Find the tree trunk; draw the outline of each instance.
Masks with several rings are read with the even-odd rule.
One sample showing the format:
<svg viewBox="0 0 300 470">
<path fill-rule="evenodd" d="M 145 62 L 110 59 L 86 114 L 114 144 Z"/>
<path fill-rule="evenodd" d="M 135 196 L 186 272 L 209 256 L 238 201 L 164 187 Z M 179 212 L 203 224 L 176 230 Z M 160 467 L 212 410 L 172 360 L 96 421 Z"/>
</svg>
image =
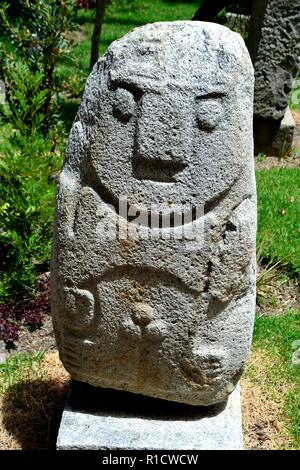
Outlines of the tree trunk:
<svg viewBox="0 0 300 470">
<path fill-rule="evenodd" d="M 229 2 L 229 0 L 204 0 L 192 19 L 192 20 L 197 21 L 205 21 L 212 22 L 216 16 Z"/>
<path fill-rule="evenodd" d="M 108 0 L 96 0 L 96 15 L 93 33 L 92 39 L 91 52 L 90 65 L 90 69 L 92 69 L 94 65 L 97 61 L 99 56 L 99 44 L 102 28 L 103 21 L 106 7 L 108 3 Z"/>
</svg>

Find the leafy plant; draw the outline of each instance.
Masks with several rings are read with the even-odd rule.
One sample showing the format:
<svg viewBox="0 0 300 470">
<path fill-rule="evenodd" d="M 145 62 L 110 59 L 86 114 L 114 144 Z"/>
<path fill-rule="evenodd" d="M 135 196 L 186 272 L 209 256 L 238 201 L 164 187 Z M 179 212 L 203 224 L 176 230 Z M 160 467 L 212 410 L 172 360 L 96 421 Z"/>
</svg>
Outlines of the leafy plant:
<svg viewBox="0 0 300 470">
<path fill-rule="evenodd" d="M 96 0 L 76 0 L 76 4 L 77 8 L 79 8 L 90 9 L 95 8 L 96 4 Z"/>
<path fill-rule="evenodd" d="M 289 145 L 286 141 L 283 141 L 280 146 L 278 155 L 280 160 L 290 158 L 294 159 L 297 155 L 297 148 L 294 146 Z"/>
<path fill-rule="evenodd" d="M 4 122 L 9 122 L 25 136 L 30 134 L 33 130 L 40 130 L 46 118 L 43 109 L 47 99 L 49 89 L 42 89 L 44 77 L 43 72 L 32 72 L 26 63 L 16 62 L 13 67 L 8 67 L 6 71 L 6 96 L 9 103 L 0 105 L 0 112 Z"/>
<path fill-rule="evenodd" d="M 0 43 L 0 77 L 5 85 L 6 102 L 0 105 L 0 114 L 2 127 L 10 130 L 1 147 L 0 165 L 0 302 L 8 304 L 13 297 L 17 306 L 21 301 L 25 302 L 35 294 L 36 277 L 39 269 L 44 270 L 49 262 L 54 206 L 54 197 L 56 182 L 52 175 L 57 173 L 60 168 L 65 135 L 52 99 L 54 93 L 59 90 L 60 82 L 56 70 L 57 63 L 67 51 L 66 31 L 74 26 L 72 22 L 75 5 L 73 0 L 18 0 L 18 15 L 8 2 L 1 2 L 0 11 L 0 21 L 3 34 Z M 31 304 L 31 314 L 28 309 L 23 315 L 28 325 L 32 326 L 41 324 L 43 315 L 37 312 L 33 313 Z"/>
<path fill-rule="evenodd" d="M 18 334 L 19 326 L 15 320 L 13 314 L 12 310 L 9 305 L 5 304 L 0 304 L 0 339 L 10 346 L 18 339 Z"/>
<path fill-rule="evenodd" d="M 21 311 L 22 318 L 26 326 L 28 326 L 30 330 L 34 330 L 41 327 L 44 321 L 45 317 L 50 311 L 50 297 L 49 286 L 48 282 L 44 279 L 39 281 L 37 286 L 38 294 L 25 305 L 23 307 Z"/>
<path fill-rule="evenodd" d="M 274 264 L 273 262 L 269 262 L 265 267 L 263 264 L 258 263 L 258 272 L 256 282 L 256 301 L 258 306 L 262 307 L 274 302 L 276 298 L 276 290 L 279 284 L 279 276 L 278 269 L 282 267 L 282 263 L 278 262 Z"/>
<path fill-rule="evenodd" d="M 45 276 L 37 283 L 37 294 L 28 300 L 25 299 L 19 300 L 13 304 L 0 304 L 0 340 L 4 341 L 9 348 L 13 347 L 16 340 L 18 340 L 20 326 L 24 325 L 31 331 L 39 328 L 43 325 L 46 315 L 50 313 L 50 300 L 49 283 Z"/>
<path fill-rule="evenodd" d="M 57 141 L 57 135 L 53 132 L 49 133 L 49 138 L 45 139 L 38 133 L 32 133 L 27 139 L 17 131 L 10 139 L 13 144 L 12 148 L 0 160 L 0 251 L 1 255 L 0 280 L 0 302 L 5 302 L 12 297 L 28 297 L 34 287 L 38 266 L 49 263 L 54 207 L 54 200 L 56 181 L 50 176 L 57 173 L 60 167 L 63 148 Z"/>
<path fill-rule="evenodd" d="M 262 152 L 260 152 L 257 156 L 257 162 L 260 163 L 264 163 L 266 160 L 266 154 Z"/>
<path fill-rule="evenodd" d="M 39 128 L 43 123 L 43 129 L 46 134 L 48 127 L 48 122 L 51 114 L 50 109 L 52 95 L 57 89 L 57 84 L 55 78 L 55 70 L 59 60 L 67 51 L 67 41 L 64 32 L 74 27 L 73 19 L 75 10 L 75 5 L 73 0 L 19 0 L 20 10 L 17 18 L 10 18 L 9 3 L 3 1 L 0 10 L 0 24 L 3 31 L 3 39 L 0 43 L 0 77 L 6 85 L 7 100 L 15 125 L 24 133 L 23 120 L 25 114 L 26 123 L 25 130 Z M 24 71 L 24 83 L 19 82 Z M 28 119 L 30 115 L 34 116 L 32 120 Z"/>
</svg>

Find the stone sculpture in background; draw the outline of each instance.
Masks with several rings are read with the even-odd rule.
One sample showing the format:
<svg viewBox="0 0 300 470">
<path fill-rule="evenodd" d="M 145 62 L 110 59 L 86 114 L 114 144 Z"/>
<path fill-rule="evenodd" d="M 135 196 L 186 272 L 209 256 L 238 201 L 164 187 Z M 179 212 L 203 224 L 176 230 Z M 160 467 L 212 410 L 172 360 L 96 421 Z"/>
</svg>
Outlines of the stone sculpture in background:
<svg viewBox="0 0 300 470">
<path fill-rule="evenodd" d="M 179 21 L 150 24 L 138 28 L 111 44 L 105 55 L 95 66 L 89 78 L 82 103 L 72 128 L 58 192 L 52 262 L 52 310 L 55 334 L 62 362 L 73 378 L 96 386 L 112 388 L 194 405 L 209 405 L 224 401 L 235 388 L 246 362 L 251 340 L 255 306 L 255 260 L 256 204 L 252 136 L 253 68 L 242 37 L 222 26 L 209 23 Z"/>
<path fill-rule="evenodd" d="M 297 78 L 300 66 L 300 0 L 291 1 L 287 0 L 252 0 L 252 14 L 249 37 L 249 49 L 255 70 L 254 119 L 254 135 L 256 152 L 265 151 L 270 151 L 270 148 L 277 149 L 282 157 L 292 146 L 295 123 L 289 107 L 289 103 L 293 80 Z"/>
</svg>

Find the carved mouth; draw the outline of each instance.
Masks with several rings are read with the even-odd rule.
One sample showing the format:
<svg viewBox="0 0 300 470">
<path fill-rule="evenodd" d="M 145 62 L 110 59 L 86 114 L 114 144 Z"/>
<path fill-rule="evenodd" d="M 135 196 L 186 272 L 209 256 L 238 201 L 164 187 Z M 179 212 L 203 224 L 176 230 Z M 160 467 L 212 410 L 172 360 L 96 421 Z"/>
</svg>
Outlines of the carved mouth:
<svg viewBox="0 0 300 470">
<path fill-rule="evenodd" d="M 163 228 L 167 229 L 172 228 L 181 227 L 186 224 L 197 221 L 203 214 L 201 207 L 197 210 L 197 206 L 191 206 L 190 210 L 186 213 L 180 212 L 176 212 L 172 211 L 168 212 L 163 211 L 155 212 L 148 210 L 142 210 L 137 207 L 135 215 L 127 215 L 127 221 L 131 223 L 136 223 L 142 226 L 150 228 L 163 229 Z M 129 212 L 130 207 L 129 205 L 127 211 Z"/>
<path fill-rule="evenodd" d="M 139 158 L 135 158 L 132 162 L 132 173 L 135 178 L 141 180 L 149 180 L 157 182 L 168 183 L 172 183 L 177 181 L 176 177 L 178 173 L 182 172 L 187 166 L 186 164 L 172 160 L 148 159 Z"/>
</svg>

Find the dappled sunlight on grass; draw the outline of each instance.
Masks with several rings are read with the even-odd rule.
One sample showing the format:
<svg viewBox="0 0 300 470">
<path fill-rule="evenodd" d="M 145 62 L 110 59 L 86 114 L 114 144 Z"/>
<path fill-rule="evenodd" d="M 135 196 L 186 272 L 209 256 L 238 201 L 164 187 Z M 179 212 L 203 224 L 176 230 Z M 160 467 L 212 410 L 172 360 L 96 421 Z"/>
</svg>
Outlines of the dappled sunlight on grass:
<svg viewBox="0 0 300 470">
<path fill-rule="evenodd" d="M 58 358 L 58 353 L 49 353 L 45 355 L 39 354 L 29 356 L 14 354 L 0 368 L 0 384 L 1 388 L 0 399 L 0 450 L 7 449 L 36 449 L 55 448 L 56 437 L 68 387 L 69 377 Z"/>
</svg>

